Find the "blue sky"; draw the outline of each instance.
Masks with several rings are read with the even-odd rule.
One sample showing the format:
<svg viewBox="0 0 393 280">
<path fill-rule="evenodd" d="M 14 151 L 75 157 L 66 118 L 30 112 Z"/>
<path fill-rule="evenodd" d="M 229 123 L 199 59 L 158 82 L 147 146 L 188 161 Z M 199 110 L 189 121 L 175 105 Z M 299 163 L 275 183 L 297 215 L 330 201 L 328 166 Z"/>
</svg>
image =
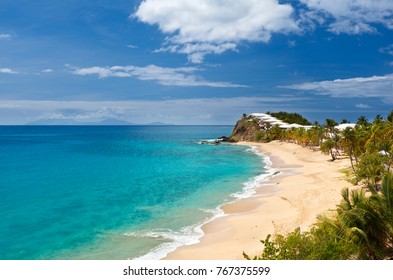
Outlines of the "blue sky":
<svg viewBox="0 0 393 280">
<path fill-rule="evenodd" d="M 344 118 L 354 122 L 362 114 L 372 120 L 377 113 L 385 117 L 393 108 L 393 0 L 303 0 L 289 1 L 267 0 L 144 0 L 59 0 L 1 0 L 0 5 L 0 124 L 25 124 L 39 119 L 68 120 L 80 122 L 94 122 L 109 118 L 114 118 L 140 124 L 160 121 L 173 124 L 232 124 L 244 113 L 279 111 L 298 112 L 310 119 L 322 122 L 328 117 L 340 120 Z"/>
</svg>

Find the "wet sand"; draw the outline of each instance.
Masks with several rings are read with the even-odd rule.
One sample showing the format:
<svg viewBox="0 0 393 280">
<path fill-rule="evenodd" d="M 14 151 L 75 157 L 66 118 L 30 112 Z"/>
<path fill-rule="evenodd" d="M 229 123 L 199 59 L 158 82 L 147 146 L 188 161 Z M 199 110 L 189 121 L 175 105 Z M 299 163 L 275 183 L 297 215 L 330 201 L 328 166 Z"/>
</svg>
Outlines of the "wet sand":
<svg viewBox="0 0 393 280">
<path fill-rule="evenodd" d="M 252 256 L 258 254 L 262 249 L 261 239 L 265 238 L 267 234 L 286 233 L 299 227 L 303 230 L 308 230 L 316 220 L 316 216 L 334 208 L 339 202 L 341 198 L 341 189 L 345 187 L 355 188 L 345 180 L 345 176 L 341 170 L 350 166 L 349 159 L 342 159 L 331 162 L 330 157 L 317 151 L 312 151 L 295 144 L 276 141 L 268 143 L 257 143 L 243 142 L 238 144 L 258 147 L 258 151 L 269 157 L 272 163 L 272 168 L 280 172 L 259 188 L 254 196 L 221 206 L 226 215 L 206 224 L 202 228 L 205 234 L 198 244 L 180 247 L 164 259 L 185 260 L 195 259 L 220 260 L 241 260 L 243 251 Z"/>
</svg>

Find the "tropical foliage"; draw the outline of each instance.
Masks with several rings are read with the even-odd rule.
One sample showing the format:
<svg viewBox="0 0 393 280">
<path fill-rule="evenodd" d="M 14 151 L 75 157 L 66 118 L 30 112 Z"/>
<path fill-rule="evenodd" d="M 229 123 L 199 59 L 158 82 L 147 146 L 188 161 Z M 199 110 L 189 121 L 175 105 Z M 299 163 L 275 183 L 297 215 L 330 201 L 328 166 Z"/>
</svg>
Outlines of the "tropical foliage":
<svg viewBox="0 0 393 280">
<path fill-rule="evenodd" d="M 296 143 L 308 148 L 317 149 L 331 156 L 331 161 L 349 158 L 351 165 L 351 171 L 355 183 L 361 185 L 358 190 L 343 189 L 342 194 L 342 200 L 335 210 L 334 215 L 318 217 L 318 221 L 310 231 L 302 232 L 298 229 L 286 235 L 277 235 L 272 242 L 270 234 L 265 240 L 261 241 L 265 246 L 261 255 L 253 257 L 253 259 L 379 259 L 384 257 L 393 250 L 393 177 L 392 173 L 393 155 L 393 111 L 384 119 L 379 115 L 370 123 L 364 116 L 360 116 L 355 127 L 348 127 L 343 130 L 337 130 L 337 122 L 328 118 L 323 126 L 316 123 L 311 129 L 295 128 L 289 130 L 275 129 L 271 131 L 262 132 L 270 137 L 259 136 L 262 141 L 278 140 Z M 244 253 L 244 258 L 251 259 L 248 255 Z"/>
<path fill-rule="evenodd" d="M 368 196 L 364 190 L 353 190 L 343 189 L 342 194 L 342 202 L 338 205 L 334 215 L 330 217 L 324 216 L 318 217 L 318 221 L 310 231 L 305 232 L 301 232 L 299 228 L 285 236 L 278 234 L 272 242 L 269 234 L 265 240 L 261 241 L 264 246 L 262 253 L 257 256 L 251 257 L 244 253 L 243 254 L 246 259 L 263 260 L 302 260 L 359 259 L 381 259 L 391 252 L 393 247 L 393 177 L 391 173 L 385 174 L 381 192 L 376 192 Z"/>
<path fill-rule="evenodd" d="M 268 112 L 266 113 L 272 116 L 285 122 L 290 124 L 295 123 L 302 125 L 310 125 L 311 123 L 305 118 L 299 114 L 297 113 L 289 113 L 281 111 L 279 112 Z"/>
<path fill-rule="evenodd" d="M 385 120 L 378 114 L 371 124 L 364 116 L 359 117 L 355 127 L 347 127 L 343 130 L 337 130 L 338 123 L 332 119 L 327 119 L 324 125 L 316 123 L 309 129 L 302 128 L 282 129 L 275 125 L 266 130 L 262 130 L 254 132 L 255 137 L 247 140 L 263 142 L 268 142 L 274 140 L 280 140 L 298 144 L 304 147 L 316 150 L 320 150 L 323 153 L 330 155 L 332 161 L 339 159 L 346 158 L 350 158 L 352 172 L 356 182 L 364 184 L 369 188 L 379 189 L 384 172 L 392 171 L 393 159 L 393 110 Z M 277 116 L 292 116 L 292 114 L 280 112 L 269 114 Z M 341 123 L 347 123 L 344 119 Z M 302 118 L 302 116 L 294 114 Z"/>
</svg>

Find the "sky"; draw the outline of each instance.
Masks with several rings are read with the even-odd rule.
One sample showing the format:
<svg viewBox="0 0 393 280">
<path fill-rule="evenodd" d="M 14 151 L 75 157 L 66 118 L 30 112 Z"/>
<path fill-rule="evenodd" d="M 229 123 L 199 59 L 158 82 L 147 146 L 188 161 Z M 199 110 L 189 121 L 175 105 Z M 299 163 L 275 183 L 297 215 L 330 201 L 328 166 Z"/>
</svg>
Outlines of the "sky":
<svg viewBox="0 0 393 280">
<path fill-rule="evenodd" d="M 87 122 L 96 122 L 106 119 L 116 119 L 138 124 L 157 122 L 172 124 L 233 124 L 244 114 L 284 111 L 300 113 L 311 121 L 323 122 L 327 117 L 340 121 L 344 119 L 354 122 L 362 115 L 371 121 L 378 113 L 385 118 L 393 108 L 393 0 L 186 0 L 61 0 L 0 0 L 0 124 L 25 124 L 39 120 Z"/>
</svg>

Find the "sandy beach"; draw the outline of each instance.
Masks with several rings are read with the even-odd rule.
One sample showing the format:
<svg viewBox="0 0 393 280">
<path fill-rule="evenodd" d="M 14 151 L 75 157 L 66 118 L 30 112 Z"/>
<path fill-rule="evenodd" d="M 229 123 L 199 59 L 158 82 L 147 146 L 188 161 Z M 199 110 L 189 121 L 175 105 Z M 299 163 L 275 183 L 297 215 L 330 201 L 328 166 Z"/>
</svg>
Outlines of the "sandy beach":
<svg viewBox="0 0 393 280">
<path fill-rule="evenodd" d="M 179 260 L 183 259 L 232 260 L 241 260 L 243 251 L 252 256 L 258 254 L 262 248 L 260 240 L 265 238 L 267 234 L 285 233 L 299 227 L 303 230 L 308 230 L 316 220 L 317 215 L 335 208 L 341 198 L 340 192 L 343 187 L 355 188 L 345 180 L 345 176 L 341 170 L 350 166 L 349 160 L 345 158 L 331 162 L 330 157 L 317 151 L 312 151 L 295 144 L 274 141 L 269 143 L 253 143 L 245 142 L 237 144 L 255 146 L 262 153 L 270 157 L 273 168 L 280 173 L 258 189 L 256 194 L 252 197 L 235 201 L 222 207 L 226 215 L 207 224 L 202 227 L 205 234 L 198 244 L 180 247 L 175 251 L 169 254 L 166 259 Z"/>
</svg>

